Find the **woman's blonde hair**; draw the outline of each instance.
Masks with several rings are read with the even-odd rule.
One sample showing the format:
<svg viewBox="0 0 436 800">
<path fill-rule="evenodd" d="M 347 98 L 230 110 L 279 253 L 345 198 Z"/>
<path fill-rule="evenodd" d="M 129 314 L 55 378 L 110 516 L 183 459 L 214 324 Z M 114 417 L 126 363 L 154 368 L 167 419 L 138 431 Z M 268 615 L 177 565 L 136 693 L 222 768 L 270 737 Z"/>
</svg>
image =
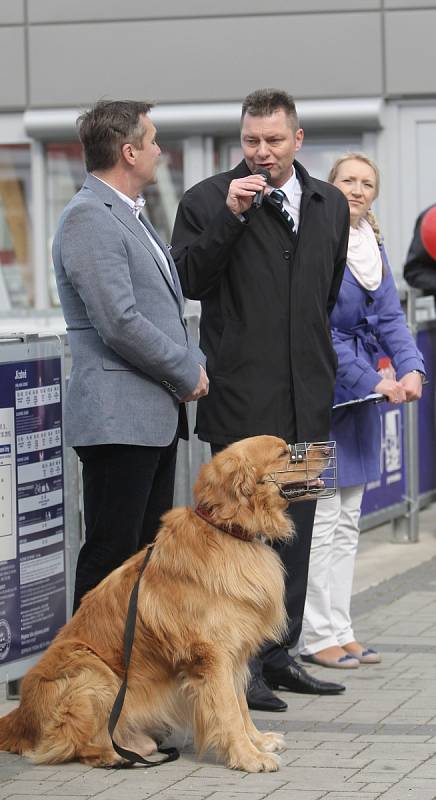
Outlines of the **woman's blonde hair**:
<svg viewBox="0 0 436 800">
<path fill-rule="evenodd" d="M 337 176 L 338 170 L 341 164 L 349 160 L 357 160 L 366 164 L 374 171 L 375 177 L 375 198 L 378 196 L 380 187 L 380 173 L 376 163 L 363 153 L 357 152 L 347 152 L 338 158 L 334 163 L 327 178 L 328 182 L 333 184 Z M 382 236 L 378 222 L 371 209 L 366 213 L 366 218 L 373 230 L 378 244 L 380 246 L 382 242 Z"/>
</svg>

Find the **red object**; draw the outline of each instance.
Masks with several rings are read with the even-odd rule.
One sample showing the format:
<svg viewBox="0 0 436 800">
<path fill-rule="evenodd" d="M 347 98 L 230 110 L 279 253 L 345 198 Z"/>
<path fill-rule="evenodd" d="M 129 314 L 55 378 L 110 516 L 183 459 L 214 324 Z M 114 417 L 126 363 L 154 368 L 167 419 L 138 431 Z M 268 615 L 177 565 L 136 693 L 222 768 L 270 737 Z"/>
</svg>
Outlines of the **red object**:
<svg viewBox="0 0 436 800">
<path fill-rule="evenodd" d="M 420 230 L 422 242 L 427 253 L 436 261 L 436 204 L 426 212 L 422 218 Z"/>
</svg>

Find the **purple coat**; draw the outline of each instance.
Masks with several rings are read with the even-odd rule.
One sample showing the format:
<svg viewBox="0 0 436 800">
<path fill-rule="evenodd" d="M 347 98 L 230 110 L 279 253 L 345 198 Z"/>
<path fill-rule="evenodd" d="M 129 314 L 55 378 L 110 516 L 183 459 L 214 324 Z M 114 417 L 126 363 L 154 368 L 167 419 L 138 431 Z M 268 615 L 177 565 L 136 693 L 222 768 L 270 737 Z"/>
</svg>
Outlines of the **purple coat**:
<svg viewBox="0 0 436 800">
<path fill-rule="evenodd" d="M 338 365 L 335 389 L 335 403 L 366 396 L 374 390 L 381 377 L 377 372 L 378 359 L 385 354 L 391 358 L 398 380 L 413 369 L 425 371 L 423 359 L 407 326 L 390 268 L 385 265 L 382 282 L 376 291 L 365 290 L 354 277 L 347 265 L 337 302 L 330 317 L 333 343 L 338 357 Z M 337 441 L 338 486 L 344 487 L 362 484 L 379 479 L 380 473 L 381 424 L 378 405 L 368 403 L 360 406 L 344 408 L 333 411 L 331 438 Z"/>
</svg>

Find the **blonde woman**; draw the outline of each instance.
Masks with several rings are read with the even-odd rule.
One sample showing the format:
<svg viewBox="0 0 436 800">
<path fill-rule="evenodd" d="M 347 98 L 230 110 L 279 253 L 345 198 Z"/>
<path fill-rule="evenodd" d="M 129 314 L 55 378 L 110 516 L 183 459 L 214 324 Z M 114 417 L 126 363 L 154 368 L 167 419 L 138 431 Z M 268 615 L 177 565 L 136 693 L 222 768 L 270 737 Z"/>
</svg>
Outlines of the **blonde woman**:
<svg viewBox="0 0 436 800">
<path fill-rule="evenodd" d="M 350 233 L 345 274 L 336 305 L 331 315 L 332 340 L 338 357 L 335 403 L 363 397 L 372 392 L 383 393 L 391 403 L 409 402 L 420 398 L 424 367 L 423 360 L 407 327 L 381 238 L 379 227 L 370 208 L 379 191 L 379 172 L 377 166 L 363 154 L 349 152 L 336 161 L 327 180 L 342 191 L 348 201 L 350 213 Z M 333 412 L 331 438 L 337 441 L 338 469 L 338 489 L 336 497 L 317 503 L 310 559 L 308 586 L 303 625 L 304 646 L 301 652 L 302 661 L 337 668 L 356 668 L 362 663 L 377 663 L 381 657 L 375 650 L 356 641 L 350 616 L 350 606 L 354 566 L 359 534 L 360 507 L 365 483 L 379 478 L 381 434 L 378 407 L 371 403 L 339 409 Z M 390 356 L 395 372 L 394 379 L 382 378 L 377 370 L 379 357 L 383 352 Z"/>
</svg>

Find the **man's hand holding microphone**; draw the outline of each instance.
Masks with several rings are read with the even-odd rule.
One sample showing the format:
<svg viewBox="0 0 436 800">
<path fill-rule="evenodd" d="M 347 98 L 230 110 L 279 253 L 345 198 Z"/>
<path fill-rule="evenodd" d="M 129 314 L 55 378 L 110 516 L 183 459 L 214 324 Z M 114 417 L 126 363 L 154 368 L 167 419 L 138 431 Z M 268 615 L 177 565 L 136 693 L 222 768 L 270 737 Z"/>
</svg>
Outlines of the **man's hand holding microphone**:
<svg viewBox="0 0 436 800">
<path fill-rule="evenodd" d="M 270 177 L 269 171 L 265 168 L 258 168 L 254 173 L 246 177 L 235 179 L 230 183 L 227 197 L 226 204 L 230 211 L 237 216 L 242 214 L 252 207 L 258 208 L 262 204 L 264 192 Z"/>
</svg>

